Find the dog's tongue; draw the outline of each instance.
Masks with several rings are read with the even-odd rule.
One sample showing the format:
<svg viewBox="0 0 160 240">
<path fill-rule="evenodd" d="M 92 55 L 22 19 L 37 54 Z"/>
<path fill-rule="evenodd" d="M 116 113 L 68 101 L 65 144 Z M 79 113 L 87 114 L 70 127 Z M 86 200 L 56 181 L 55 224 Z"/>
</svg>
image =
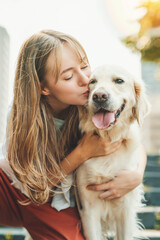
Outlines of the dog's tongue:
<svg viewBox="0 0 160 240">
<path fill-rule="evenodd" d="M 115 114 L 112 112 L 98 112 L 100 113 L 96 113 L 92 118 L 92 121 L 97 128 L 99 129 L 103 129 L 107 128 L 110 124 L 111 123 L 115 121 Z"/>
</svg>

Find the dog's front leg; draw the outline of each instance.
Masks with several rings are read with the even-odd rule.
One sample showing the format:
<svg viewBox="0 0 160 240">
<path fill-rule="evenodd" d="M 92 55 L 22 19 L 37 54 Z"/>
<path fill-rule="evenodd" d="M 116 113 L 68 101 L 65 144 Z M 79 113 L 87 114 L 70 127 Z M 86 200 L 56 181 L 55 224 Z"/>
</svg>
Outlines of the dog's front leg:
<svg viewBox="0 0 160 240">
<path fill-rule="evenodd" d="M 101 215 L 103 211 L 102 206 L 102 200 L 99 199 L 98 196 L 99 193 L 92 191 L 87 190 L 86 187 L 83 182 L 84 177 L 82 178 L 80 178 L 78 182 L 78 197 L 80 201 L 76 201 L 80 203 L 78 204 L 79 208 L 79 212 L 80 214 L 83 227 L 83 229 L 85 237 L 86 240 L 102 240 L 101 235 L 102 235 L 101 226 Z"/>
<path fill-rule="evenodd" d="M 132 213 L 124 210 L 123 214 L 121 214 L 121 218 L 117 219 L 116 224 L 116 240 L 132 240 L 134 239 L 134 235 L 137 231 L 136 227 L 136 223 L 135 218 L 130 215 L 134 213 Z"/>
<path fill-rule="evenodd" d="M 134 239 L 134 235 L 137 233 L 138 227 L 137 229 L 136 217 L 136 213 L 134 207 L 134 202 L 133 204 L 131 199 L 130 204 L 131 205 L 127 204 L 121 205 L 121 210 L 120 210 L 118 215 L 116 215 L 116 240 L 132 240 Z M 117 211 L 118 213 L 118 210 Z"/>
<path fill-rule="evenodd" d="M 86 240 L 102 240 L 102 234 L 101 223 L 100 214 L 101 210 L 98 205 L 90 204 L 89 204 L 85 202 L 82 207 L 83 207 L 81 211 L 80 209 L 80 213 L 83 227 L 85 238 L 86 236 Z"/>
</svg>

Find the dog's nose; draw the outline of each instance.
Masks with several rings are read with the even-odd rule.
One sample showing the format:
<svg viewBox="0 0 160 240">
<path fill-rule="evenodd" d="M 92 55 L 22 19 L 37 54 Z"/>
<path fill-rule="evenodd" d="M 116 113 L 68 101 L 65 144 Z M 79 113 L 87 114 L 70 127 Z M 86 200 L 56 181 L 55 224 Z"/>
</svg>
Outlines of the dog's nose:
<svg viewBox="0 0 160 240">
<path fill-rule="evenodd" d="M 109 95 L 106 91 L 102 90 L 100 90 L 96 92 L 93 94 L 93 101 L 96 102 L 101 102 L 101 103 L 105 102 L 109 99 Z"/>
</svg>

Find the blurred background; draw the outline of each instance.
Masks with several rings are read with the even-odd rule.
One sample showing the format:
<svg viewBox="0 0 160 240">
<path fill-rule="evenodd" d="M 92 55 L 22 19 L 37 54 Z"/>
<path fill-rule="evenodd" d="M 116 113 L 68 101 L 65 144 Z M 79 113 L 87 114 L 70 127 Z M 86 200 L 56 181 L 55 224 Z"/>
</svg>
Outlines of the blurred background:
<svg viewBox="0 0 160 240">
<path fill-rule="evenodd" d="M 160 123 L 159 119 L 160 113 L 160 99 L 159 95 L 160 89 L 160 70 L 159 66 L 160 56 L 160 0 L 80 0 L 22 0 L 0 0 L 0 97 L 0 143 L 3 143 L 5 138 L 6 120 L 9 105 L 11 105 L 13 96 L 13 84 L 17 57 L 22 44 L 30 35 L 43 29 L 52 29 L 68 33 L 77 38 L 84 47 L 88 55 L 92 69 L 99 65 L 108 63 L 111 64 L 121 65 L 127 69 L 138 78 L 143 78 L 147 85 L 147 89 L 152 105 L 152 112 L 145 122 L 143 134 L 144 144 L 148 153 L 155 154 L 160 154 Z"/>
<path fill-rule="evenodd" d="M 148 164 L 155 167 L 148 170 L 147 180 L 149 178 L 147 186 L 151 185 L 151 179 L 156 176 L 157 183 L 151 186 L 153 191 L 148 190 L 148 200 L 150 205 L 160 205 L 160 173 L 155 171 L 160 171 L 160 101 L 160 0 L 64 0 L 0 0 L 0 142 L 2 145 L 5 141 L 5 132 L 7 120 L 8 107 L 12 104 L 13 92 L 13 85 L 17 58 L 21 45 L 30 35 L 43 29 L 52 29 L 70 34 L 77 38 L 83 46 L 88 55 L 92 69 L 103 64 L 116 64 L 124 67 L 138 78 L 143 78 L 146 84 L 147 93 L 152 106 L 150 115 L 146 119 L 142 130 L 143 142 L 149 159 Z M 156 218 L 157 229 L 160 229 L 160 210 L 154 211 L 154 222 Z M 149 238 L 152 239 L 160 239 L 160 233 L 157 238 Z M 155 161 L 150 164 L 150 159 Z M 154 197 L 152 200 L 151 193 L 153 193 Z M 149 174 L 153 170 L 152 175 Z M 150 221 L 151 223 L 151 218 L 149 214 Z"/>
</svg>

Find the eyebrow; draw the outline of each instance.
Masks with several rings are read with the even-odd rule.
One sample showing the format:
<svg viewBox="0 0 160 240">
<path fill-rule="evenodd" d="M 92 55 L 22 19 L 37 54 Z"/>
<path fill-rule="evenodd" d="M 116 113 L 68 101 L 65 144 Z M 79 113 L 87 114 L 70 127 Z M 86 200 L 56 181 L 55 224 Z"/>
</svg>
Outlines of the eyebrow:
<svg viewBox="0 0 160 240">
<path fill-rule="evenodd" d="M 62 71 L 60 74 L 61 75 L 68 71 L 73 69 L 73 67 L 69 67 L 71 68 L 68 68 Z"/>
<path fill-rule="evenodd" d="M 71 68 L 68 68 L 62 71 L 60 74 L 61 75 L 70 70 L 73 70 L 73 67 L 69 67 Z M 81 59 L 81 63 L 86 61 L 84 60 L 87 60 L 87 57 L 85 56 Z"/>
</svg>

